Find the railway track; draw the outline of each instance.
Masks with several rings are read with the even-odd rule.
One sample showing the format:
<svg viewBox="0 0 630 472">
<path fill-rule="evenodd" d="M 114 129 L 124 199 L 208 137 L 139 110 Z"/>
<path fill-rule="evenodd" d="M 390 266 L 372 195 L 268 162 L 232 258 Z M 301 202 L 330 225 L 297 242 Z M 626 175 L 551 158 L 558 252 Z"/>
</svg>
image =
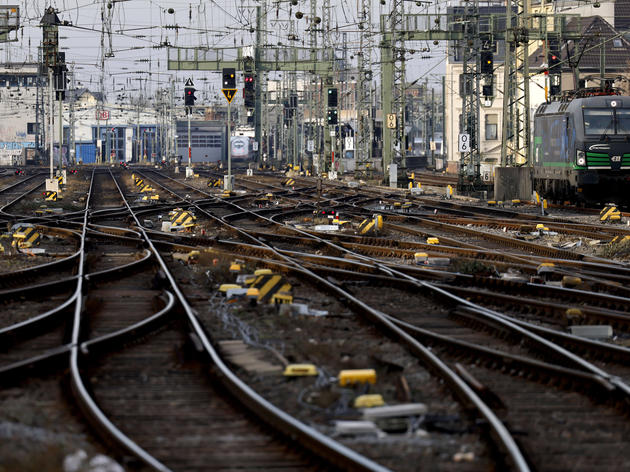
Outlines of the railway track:
<svg viewBox="0 0 630 472">
<path fill-rule="evenodd" d="M 580 305 L 580 320 L 613 325 L 616 333 L 627 331 L 626 267 L 606 260 L 497 238 L 489 245 L 484 228 L 498 229 L 496 221 L 476 210 L 459 209 L 453 216 L 422 203 L 409 214 L 383 209 L 387 234 L 366 237 L 310 231 L 301 222 L 320 206 L 338 208 L 355 223 L 374 211 L 374 205 L 394 208 L 397 195 L 356 189 L 324 188 L 319 198 L 312 181 L 286 188 L 279 179 L 237 180 L 238 193 L 225 199 L 201 181 L 183 182 L 151 170 L 136 171 L 160 193 L 160 203 L 147 205 L 137 201 L 138 191 L 129 173 L 95 172 L 86 213 L 67 207 L 63 223 L 47 215 L 37 217 L 43 231 L 74 231 L 74 253 L 82 260 L 57 267 L 68 272 L 68 281 L 55 280 L 46 269 L 35 267 L 3 296 L 7 303 L 19 303 L 19 289 L 41 297 L 28 297 L 21 319 L 7 321 L 0 338 L 11 339 L 6 357 L 0 356 L 0 383 L 25 388 L 42 365 L 60 372 L 70 358 L 70 381 L 78 404 L 96 432 L 118 446 L 106 451 L 131 468 L 153 467 L 162 470 L 200 470 L 212 459 L 219 468 L 241 463 L 241 467 L 339 468 L 413 470 L 414 464 L 433 464 L 439 455 L 442 469 L 458 463 L 460 470 L 490 470 L 498 464 L 514 470 L 565 468 L 582 449 L 610 467 L 624 466 L 612 451 L 627 438 L 627 348 L 566 335 L 567 309 Z M 288 278 L 297 299 L 324 317 L 291 314 L 293 309 L 239 301 L 229 303 L 217 291 L 219 283 L 233 282 L 236 276 L 227 269 L 236 261 L 251 271 L 267 266 Z M 340 434 L 334 421 L 361 419 L 361 411 L 351 407 L 353 396 L 379 391 L 388 403 L 422 401 L 427 411 L 412 423 L 385 426 L 387 442 L 370 435 Z M 281 375 L 263 375 L 228 356 L 236 341 L 250 346 L 249 360 L 276 371 L 292 362 L 313 361 L 322 371 L 316 382 L 306 377 L 287 383 Z M 342 388 L 329 378 L 344 367 L 377 367 L 378 384 Z M 153 229 L 174 207 L 192 211 L 197 219 L 194 233 L 163 233 Z M 544 223 L 557 230 L 587 238 L 595 235 L 596 227 L 557 220 Z M 246 436 L 255 449 L 240 455 L 244 442 L 220 442 L 231 422 L 242 426 L 233 436 Z M 448 265 L 427 267 L 410 264 L 420 249 L 449 261 Z M 468 274 L 461 268 L 480 259 L 495 272 Z M 585 284 L 578 289 L 556 286 L 550 281 L 580 276 Z M 517 268 L 525 278 L 501 281 L 496 272 Z M 513 230 L 532 224 L 528 218 L 517 216 L 504 225 Z M 420 242 L 438 228 L 442 232 L 438 247 Z M 166 435 L 145 426 L 151 422 L 178 427 Z M 48 302 L 35 284 L 49 285 L 58 298 Z M 207 451 L 211 443 L 225 444 L 225 453 L 214 455 Z M 207 425 L 197 420 L 205 415 L 228 421 Z M 557 265 L 542 276 L 538 267 L 550 259 Z M 81 432 L 86 423 L 80 419 L 71 429 Z M 256 401 L 242 389 L 263 393 Z M 46 314 L 66 302 L 59 315 Z M 305 448 L 285 438 L 298 436 Z M 26 207 L 13 206 L 13 219 Z M 610 229 L 609 236 L 624 234 L 623 229 Z M 220 404 L 227 392 L 236 399 Z M 296 333 L 310 333 L 307 344 Z M 184 457 L 187 449 L 197 452 L 194 458 Z M 558 440 L 577 430 L 571 441 Z M 103 450 L 97 439 L 90 451 Z M 404 450 L 409 463 L 398 460 Z M 244 413 L 236 401 L 248 406 Z M 585 460 L 583 470 L 594 464 Z"/>
<path fill-rule="evenodd" d="M 70 354 L 71 382 L 76 400 L 96 431 L 135 457 L 131 464 L 143 463 L 160 471 L 176 467 L 185 470 L 206 470 L 208 462 L 224 468 L 261 466 L 311 470 L 317 464 L 362 470 L 380 470 L 378 466 L 290 418 L 264 401 L 239 380 L 225 367 L 196 321 L 185 299 L 150 240 L 145 239 L 154 258 L 153 265 L 160 270 L 136 272 L 137 267 L 148 260 L 128 252 L 128 248 L 114 243 L 98 244 L 90 250 L 91 262 L 86 255 L 89 249 L 87 240 L 88 216 L 85 212 L 80 259 L 74 303 L 71 344 L 55 349 L 45 349 L 40 356 L 30 356 L 2 368 L 4 379 L 19 378 L 26 367 L 31 371 L 48 360 Z M 206 370 L 191 340 L 203 343 L 203 351 L 213 362 L 219 379 L 224 378 L 222 387 L 199 375 Z M 173 295 L 160 307 L 159 299 L 164 287 L 164 279 L 168 279 L 186 316 L 173 320 Z M 252 423 L 253 417 L 225 398 L 226 387 L 269 423 Z M 138 382 L 129 382 L 129 372 L 142 371 L 149 364 L 157 369 L 151 377 L 161 388 L 155 389 L 140 377 Z M 153 428 L 146 429 L 146 419 L 158 414 L 169 427 L 165 435 L 157 436 Z M 278 432 L 269 432 L 270 425 L 294 437 L 299 437 L 302 444 L 310 444 L 310 449 L 277 439 Z M 109 177 L 96 174 L 92 178 L 92 196 L 97 199 L 99 190 L 111 195 L 103 181 Z M 195 455 L 182 448 L 189 441 L 198 441 L 200 437 L 205 438 Z M 145 341 L 136 341 L 131 350 L 117 355 L 124 345 L 140 334 Z M 127 264 L 111 264 L 111 257 L 139 259 Z M 242 453 L 244 431 L 246 444 L 256 450 L 248 454 Z M 208 446 L 218 442 L 224 445 L 221 452 Z M 138 225 L 137 219 L 122 197 L 118 203 L 124 203 Z M 129 411 L 128 405 L 139 399 L 140 403 Z M 126 428 L 131 429 L 134 439 L 122 432 Z M 164 397 L 170 394 L 174 401 L 164 403 Z M 101 346 L 116 347 L 114 354 Z M 110 205 L 101 203 L 96 210 L 105 209 Z M 198 421 L 213 416 L 215 421 Z M 150 335 L 157 326 L 160 333 Z M 101 355 L 98 361 L 91 357 L 96 354 Z M 226 430 L 234 431 L 226 436 Z"/>
</svg>

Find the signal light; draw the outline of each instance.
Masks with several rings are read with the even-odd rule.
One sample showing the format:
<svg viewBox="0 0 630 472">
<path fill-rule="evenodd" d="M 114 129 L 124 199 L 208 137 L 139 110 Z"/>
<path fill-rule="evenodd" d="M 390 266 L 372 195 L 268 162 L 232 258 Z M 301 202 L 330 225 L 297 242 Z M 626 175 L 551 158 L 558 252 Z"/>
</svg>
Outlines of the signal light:
<svg viewBox="0 0 630 472">
<path fill-rule="evenodd" d="M 327 111 L 327 122 L 329 125 L 333 125 L 338 123 L 338 113 L 336 109 L 332 109 Z"/>
<path fill-rule="evenodd" d="M 223 68 L 222 71 L 223 80 L 222 85 L 223 88 L 231 89 L 236 88 L 235 68 Z"/>
<path fill-rule="evenodd" d="M 548 63 L 549 69 L 556 68 L 557 68 L 554 72 L 560 72 L 560 61 L 561 63 L 559 56 L 558 56 L 554 54 L 550 54 L 549 56 Z"/>
<path fill-rule="evenodd" d="M 249 73 L 245 73 L 244 78 L 244 86 L 245 90 L 253 90 L 254 88 L 254 78 L 253 74 Z"/>
<path fill-rule="evenodd" d="M 336 88 L 329 88 L 328 91 L 328 107 L 337 107 L 338 103 L 338 89 Z"/>
<path fill-rule="evenodd" d="M 184 96 L 185 106 L 189 106 L 190 107 L 194 106 L 196 98 L 194 94 L 196 90 L 195 88 L 191 87 L 185 87 L 185 92 Z"/>
<path fill-rule="evenodd" d="M 481 64 L 480 65 L 482 74 L 493 74 L 493 53 L 489 51 L 482 51 L 481 53 L 480 60 Z"/>
<path fill-rule="evenodd" d="M 244 104 L 246 108 L 255 108 L 255 97 L 254 78 L 254 74 L 249 72 L 244 73 Z"/>
</svg>

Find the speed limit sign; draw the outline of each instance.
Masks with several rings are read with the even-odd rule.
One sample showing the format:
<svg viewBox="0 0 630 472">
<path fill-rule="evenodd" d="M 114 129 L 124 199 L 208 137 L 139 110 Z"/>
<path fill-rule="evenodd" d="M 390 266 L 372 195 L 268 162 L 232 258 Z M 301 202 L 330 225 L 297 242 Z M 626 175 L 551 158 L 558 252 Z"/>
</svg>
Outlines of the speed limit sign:
<svg viewBox="0 0 630 472">
<path fill-rule="evenodd" d="M 470 135 L 466 133 L 461 133 L 460 135 L 459 133 L 458 144 L 458 148 L 459 152 L 469 152 L 470 150 Z"/>
</svg>

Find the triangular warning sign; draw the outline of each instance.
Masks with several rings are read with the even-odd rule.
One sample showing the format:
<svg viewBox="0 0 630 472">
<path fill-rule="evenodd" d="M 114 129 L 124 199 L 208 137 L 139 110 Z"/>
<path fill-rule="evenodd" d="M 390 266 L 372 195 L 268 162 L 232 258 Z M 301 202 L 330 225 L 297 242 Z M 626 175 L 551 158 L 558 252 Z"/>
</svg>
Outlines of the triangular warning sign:
<svg viewBox="0 0 630 472">
<path fill-rule="evenodd" d="M 191 87 L 193 86 L 193 82 L 191 78 L 187 78 L 189 79 L 186 79 L 185 83 L 185 87 Z"/>
<path fill-rule="evenodd" d="M 222 89 L 222 91 L 224 95 L 228 102 L 228 103 L 232 103 L 231 102 L 234 97 L 236 93 L 237 89 Z"/>
</svg>

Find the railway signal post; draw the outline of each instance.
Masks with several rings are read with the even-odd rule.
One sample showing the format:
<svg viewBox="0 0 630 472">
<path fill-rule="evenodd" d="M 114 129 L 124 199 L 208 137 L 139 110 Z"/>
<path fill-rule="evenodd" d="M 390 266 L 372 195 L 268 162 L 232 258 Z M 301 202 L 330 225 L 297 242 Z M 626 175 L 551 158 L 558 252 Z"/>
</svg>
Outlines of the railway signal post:
<svg viewBox="0 0 630 472">
<path fill-rule="evenodd" d="M 196 99 L 194 94 L 195 90 L 194 85 L 191 78 L 188 78 L 185 83 L 185 87 L 184 100 L 186 108 L 187 118 L 187 127 L 188 149 L 188 165 L 186 171 L 186 177 L 192 176 L 191 142 L 191 118 L 192 108 Z"/>
<path fill-rule="evenodd" d="M 45 65 L 48 69 L 49 107 L 49 137 L 50 174 L 49 179 L 46 179 L 46 190 L 58 190 L 57 180 L 53 178 L 54 145 L 53 98 L 54 94 L 53 83 L 53 69 L 58 65 L 59 53 L 58 27 L 61 23 L 54 9 L 55 8 L 49 7 L 40 22 L 43 30 L 43 35 L 42 46 Z"/>
<path fill-rule="evenodd" d="M 236 94 L 235 68 L 224 68 L 222 71 L 223 78 L 222 87 L 222 91 L 228 103 L 227 110 L 227 139 L 228 143 L 227 148 L 228 173 L 224 180 L 224 189 L 230 191 L 233 189 L 233 179 L 231 171 L 231 102 Z"/>
</svg>

